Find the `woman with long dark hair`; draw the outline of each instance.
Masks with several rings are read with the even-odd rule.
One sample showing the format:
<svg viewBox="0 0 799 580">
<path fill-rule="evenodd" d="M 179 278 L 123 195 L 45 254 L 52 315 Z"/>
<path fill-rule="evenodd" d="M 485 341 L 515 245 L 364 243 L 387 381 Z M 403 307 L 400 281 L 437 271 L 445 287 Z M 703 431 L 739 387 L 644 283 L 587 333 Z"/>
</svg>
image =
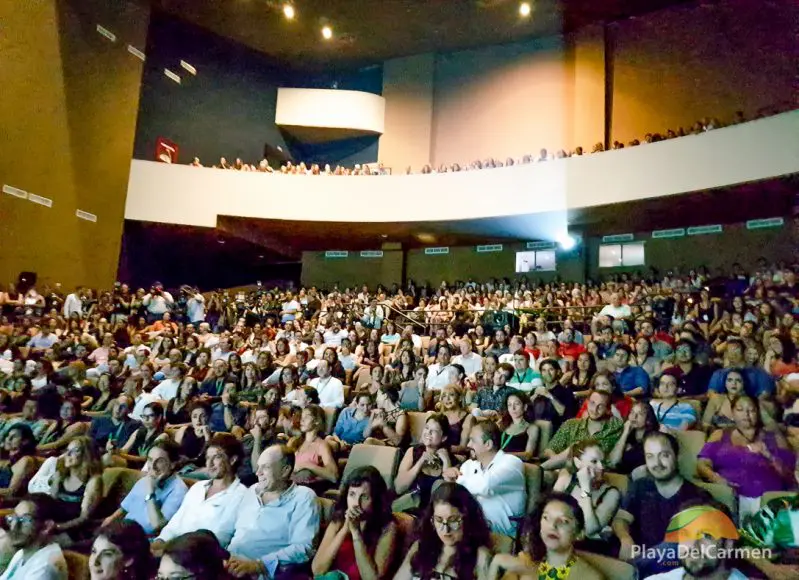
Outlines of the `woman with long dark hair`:
<svg viewBox="0 0 799 580">
<path fill-rule="evenodd" d="M 390 495 L 383 477 L 374 466 L 364 466 L 353 471 L 344 482 L 336 503 L 331 521 L 320 544 L 312 563 L 312 569 L 315 576 L 325 575 L 332 570 L 343 573 L 351 580 L 374 580 L 385 576 L 391 563 L 397 537 L 397 527 L 392 517 Z"/>
<path fill-rule="evenodd" d="M 29 425 L 21 422 L 14 424 L 8 428 L 5 435 L 0 463 L 0 498 L 9 500 L 18 499 L 25 493 L 29 482 L 38 469 L 38 464 L 35 458 L 36 450 L 36 441 L 33 431 Z"/>
<path fill-rule="evenodd" d="M 452 580 L 483 579 L 487 578 L 490 560 L 490 531 L 479 503 L 463 486 L 449 481 L 438 486 L 432 495 L 430 503 L 424 514 L 418 521 L 413 544 L 393 580 Z"/>
<path fill-rule="evenodd" d="M 89 559 L 89 569 L 91 580 L 149 580 L 153 576 L 154 564 L 150 551 L 147 535 L 139 524 L 130 520 L 118 520 L 100 528 L 95 536 Z"/>
<path fill-rule="evenodd" d="M 406 494 L 407 505 L 402 511 L 414 509 L 428 504 L 435 483 L 441 479 L 444 470 L 450 468 L 453 462 L 449 453 L 448 436 L 450 429 L 446 416 L 440 413 L 433 413 L 427 417 L 419 444 L 408 449 L 405 453 L 399 467 L 395 483 L 395 489 L 398 495 Z"/>
<path fill-rule="evenodd" d="M 212 578 L 218 580 L 225 580 L 230 577 L 225 569 L 224 562 L 229 559 L 229 553 L 223 549 L 216 537 L 213 533 L 207 530 L 199 530 L 176 537 L 165 543 L 160 563 L 158 569 L 158 579 L 165 579 L 177 578 L 186 579 L 201 579 Z"/>
<path fill-rule="evenodd" d="M 631 409 L 623 429 L 621 436 L 606 460 L 607 466 L 616 472 L 624 474 L 631 474 L 633 470 L 646 465 L 643 448 L 643 440 L 647 432 L 659 430 L 659 424 L 653 407 L 645 401 L 637 401 Z"/>
</svg>

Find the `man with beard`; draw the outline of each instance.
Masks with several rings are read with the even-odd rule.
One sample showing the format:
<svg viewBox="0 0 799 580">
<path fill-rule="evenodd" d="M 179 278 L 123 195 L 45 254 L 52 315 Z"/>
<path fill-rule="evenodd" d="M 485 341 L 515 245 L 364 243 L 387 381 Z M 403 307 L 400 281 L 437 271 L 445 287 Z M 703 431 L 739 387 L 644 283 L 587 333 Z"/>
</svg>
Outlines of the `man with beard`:
<svg viewBox="0 0 799 580">
<path fill-rule="evenodd" d="M 288 578 L 302 577 L 313 550 L 313 541 L 319 529 L 320 523 L 319 503 L 315 494 L 310 488 L 293 483 L 291 478 L 295 462 L 294 454 L 286 446 L 274 445 L 264 450 L 258 459 L 256 469 L 258 483 L 247 489 L 241 504 L 233 538 L 228 548 L 231 556 L 228 562 L 228 571 L 233 577 Z"/>
<path fill-rule="evenodd" d="M 734 548 L 734 539 L 716 538 L 711 533 L 704 533 L 693 541 L 680 543 L 681 549 L 680 562 L 683 566 L 664 573 L 649 576 L 646 580 L 746 580 L 748 576 L 736 569 L 728 566 L 726 555 Z M 729 517 L 725 512 L 719 509 L 703 513 L 703 518 L 714 517 L 719 520 Z"/>
<path fill-rule="evenodd" d="M 110 416 L 102 416 L 92 419 L 89 435 L 95 442 L 99 449 L 105 449 L 108 442 L 112 441 L 115 448 L 120 448 L 124 446 L 134 432 L 141 427 L 141 423 L 129 417 L 134 404 L 131 396 L 122 394 L 113 402 Z"/>
<path fill-rule="evenodd" d="M 118 519 L 125 519 L 137 522 L 148 535 L 157 534 L 175 514 L 179 508 L 188 490 L 187 485 L 176 473 L 180 458 L 180 449 L 177 444 L 170 440 L 162 440 L 155 443 L 148 452 L 146 468 L 146 475 L 139 479 L 115 512 L 104 521 L 102 525 L 107 525 Z"/>
<path fill-rule="evenodd" d="M 151 546 L 154 555 L 161 556 L 166 542 L 185 533 L 206 529 L 214 534 L 222 547 L 226 547 L 232 539 L 240 505 L 247 489 L 236 476 L 237 469 L 243 458 L 243 451 L 241 443 L 235 436 L 227 433 L 215 433 L 209 442 L 206 453 L 206 471 L 211 479 L 194 484 L 189 490 L 177 512 L 166 525 Z"/>
<path fill-rule="evenodd" d="M 485 421 L 476 424 L 471 431 L 467 445 L 471 458 L 460 466 L 446 469 L 443 473 L 443 478 L 448 481 L 454 481 L 463 486 L 475 497 L 482 508 L 488 523 L 494 532 L 514 537 L 516 533 L 516 519 L 524 514 L 527 501 L 526 486 L 522 460 L 501 450 L 501 431 L 493 421 Z"/>
<path fill-rule="evenodd" d="M 679 443 L 673 435 L 656 431 L 645 434 L 643 445 L 648 477 L 632 481 L 612 524 L 613 530 L 621 543 L 620 558 L 626 560 L 633 559 L 633 546 L 651 548 L 668 547 L 676 554 L 677 545 L 664 543 L 665 534 L 672 517 L 688 504 L 713 502 L 709 494 L 684 478 L 678 471 L 678 459 Z M 665 570 L 669 563 L 639 557 L 632 563 L 638 568 L 641 577 Z"/>
<path fill-rule="evenodd" d="M 67 566 L 61 549 L 57 543 L 52 540 L 52 535 L 56 525 L 54 521 L 58 507 L 57 501 L 45 494 L 31 494 L 18 503 L 13 512 L 5 517 L 8 542 L 15 552 L 0 580 L 67 580 L 68 576 Z"/>
</svg>

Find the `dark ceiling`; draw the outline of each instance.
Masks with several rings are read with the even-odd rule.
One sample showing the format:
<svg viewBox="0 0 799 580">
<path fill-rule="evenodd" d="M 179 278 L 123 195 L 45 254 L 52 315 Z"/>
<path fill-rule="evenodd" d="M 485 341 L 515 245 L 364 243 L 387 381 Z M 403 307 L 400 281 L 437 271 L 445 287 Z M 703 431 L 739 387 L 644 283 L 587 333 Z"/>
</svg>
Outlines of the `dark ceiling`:
<svg viewBox="0 0 799 580">
<path fill-rule="evenodd" d="M 298 68 L 345 67 L 378 63 L 387 59 L 434 51 L 449 51 L 561 34 L 598 22 L 610 22 L 640 15 L 690 0 L 530 0 L 532 14 L 527 18 L 520 17 L 518 0 L 293 0 L 297 15 L 293 21 L 286 20 L 282 12 L 283 0 L 151 0 L 156 7 L 220 35 L 236 40 Z M 334 29 L 334 39 L 323 42 L 320 30 L 327 23 Z"/>
</svg>

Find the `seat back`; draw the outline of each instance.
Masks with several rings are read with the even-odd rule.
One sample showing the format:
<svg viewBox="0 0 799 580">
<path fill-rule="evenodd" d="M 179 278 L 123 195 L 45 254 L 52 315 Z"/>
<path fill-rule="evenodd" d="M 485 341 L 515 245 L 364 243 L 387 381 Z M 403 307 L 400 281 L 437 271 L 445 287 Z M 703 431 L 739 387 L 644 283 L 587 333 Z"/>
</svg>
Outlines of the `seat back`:
<svg viewBox="0 0 799 580">
<path fill-rule="evenodd" d="M 533 422 L 539 429 L 539 437 L 537 453 L 537 457 L 543 457 L 543 451 L 547 448 L 552 435 L 552 422 L 545 420 L 537 420 Z"/>
<path fill-rule="evenodd" d="M 89 569 L 89 558 L 82 554 L 69 550 L 64 550 L 63 554 L 68 570 L 68 578 L 71 580 L 88 580 L 90 576 Z"/>
<path fill-rule="evenodd" d="M 610 580 L 637 580 L 637 575 L 636 568 L 630 564 L 614 558 L 589 552 L 577 551 L 578 555 L 606 578 Z"/>
<path fill-rule="evenodd" d="M 765 506 L 769 501 L 780 498 L 792 498 L 796 496 L 798 492 L 782 491 L 773 491 L 764 493 L 761 497 L 761 506 Z"/>
<path fill-rule="evenodd" d="M 337 408 L 327 407 L 322 407 L 325 415 L 325 424 L 326 432 L 328 435 L 333 433 L 336 421 L 341 410 Z"/>
<path fill-rule="evenodd" d="M 417 520 L 413 515 L 405 513 L 395 513 L 392 515 L 397 526 L 398 535 L 396 543 L 401 549 L 401 554 L 406 554 L 410 548 L 413 541 L 413 533 Z"/>
<path fill-rule="evenodd" d="M 737 492 L 728 485 L 719 483 L 710 483 L 702 481 L 694 481 L 695 485 L 707 491 L 713 498 L 713 499 L 726 507 L 732 515 L 735 522 L 738 522 L 738 499 Z"/>
<path fill-rule="evenodd" d="M 408 411 L 407 415 L 409 423 L 409 429 L 412 445 L 417 445 L 420 441 L 429 412 L 420 412 Z M 452 444 L 452 441 L 447 443 Z"/>
<path fill-rule="evenodd" d="M 512 554 L 515 541 L 513 537 L 493 532 L 491 534 L 491 549 L 494 554 Z"/>
<path fill-rule="evenodd" d="M 376 468 L 384 478 L 389 489 L 394 489 L 394 479 L 396 475 L 398 467 L 400 455 L 400 449 L 392 447 L 376 445 L 358 444 L 353 447 L 351 451 L 341 479 L 343 483 L 352 471 L 359 467 L 370 465 Z"/>
<path fill-rule="evenodd" d="M 525 514 L 529 514 L 534 510 L 541 496 L 543 474 L 540 465 L 525 463 L 523 465 L 527 498 Z"/>
<path fill-rule="evenodd" d="M 625 495 L 629 484 L 629 477 L 623 474 L 613 473 L 606 472 L 604 475 L 606 482 L 610 485 L 617 488 L 620 492 L 623 497 Z"/>
<path fill-rule="evenodd" d="M 698 460 L 697 458 L 705 443 L 706 439 L 705 433 L 701 431 L 691 430 L 675 432 L 675 435 L 680 445 L 680 450 L 678 460 L 679 469 L 681 474 L 686 478 L 693 481 L 697 480 L 697 471 L 696 471 Z"/>
<path fill-rule="evenodd" d="M 109 467 L 103 470 L 102 476 L 103 498 L 98 510 L 98 515 L 105 517 L 111 514 L 118 508 L 122 501 L 128 494 L 136 483 L 143 475 L 141 471 L 136 470 L 123 467 Z"/>
</svg>

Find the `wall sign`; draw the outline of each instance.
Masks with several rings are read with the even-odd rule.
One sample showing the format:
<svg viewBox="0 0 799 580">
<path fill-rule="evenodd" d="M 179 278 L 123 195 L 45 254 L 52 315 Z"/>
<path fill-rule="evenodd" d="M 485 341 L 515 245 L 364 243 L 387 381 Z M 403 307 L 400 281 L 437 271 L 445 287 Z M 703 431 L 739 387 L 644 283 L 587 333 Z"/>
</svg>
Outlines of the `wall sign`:
<svg viewBox="0 0 799 580">
<path fill-rule="evenodd" d="M 526 242 L 526 248 L 530 250 L 538 250 L 555 249 L 555 242 L 539 241 L 534 242 Z"/>
<path fill-rule="evenodd" d="M 32 202 L 46 207 L 51 208 L 53 204 L 53 200 L 49 198 L 43 197 L 35 194 L 29 193 L 28 196 L 28 200 Z"/>
<path fill-rule="evenodd" d="M 651 237 L 655 239 L 677 238 L 686 236 L 686 232 L 685 228 L 673 228 L 675 229 L 670 229 L 653 231 Z"/>
<path fill-rule="evenodd" d="M 365 258 L 383 258 L 383 250 L 367 250 L 360 252 L 360 257 Z"/>
<path fill-rule="evenodd" d="M 429 247 L 424 250 L 425 255 L 438 255 L 449 254 L 449 247 Z"/>
<path fill-rule="evenodd" d="M 116 42 L 116 35 L 106 28 L 97 23 L 96 27 L 96 31 L 101 35 L 112 42 Z"/>
<path fill-rule="evenodd" d="M 348 256 L 348 251 L 326 251 L 325 254 L 325 258 L 347 258 Z"/>
<path fill-rule="evenodd" d="M 495 252 L 500 252 L 504 249 L 502 244 L 493 244 L 491 245 L 480 245 L 476 246 L 476 250 L 478 253 Z"/>
<path fill-rule="evenodd" d="M 4 184 L 2 188 L 2 192 L 22 199 L 27 199 L 28 195 L 28 192 L 12 186 Z"/>
<path fill-rule="evenodd" d="M 133 46 L 129 44 L 127 46 L 127 50 L 129 53 L 137 58 L 142 61 L 145 61 L 145 54 L 140 50 Z"/>
<path fill-rule="evenodd" d="M 622 234 L 603 236 L 602 241 L 604 243 L 610 243 L 629 242 L 634 240 L 634 234 L 630 233 Z"/>
<path fill-rule="evenodd" d="M 76 212 L 76 217 L 88 221 L 97 223 L 97 216 L 94 214 L 78 209 Z"/>
<path fill-rule="evenodd" d="M 760 229 L 782 227 L 784 224 L 784 219 L 781 217 L 777 217 L 773 218 L 752 220 L 747 221 L 746 224 L 747 229 L 751 230 Z"/>
<path fill-rule="evenodd" d="M 708 225 L 704 226 L 688 227 L 687 232 L 688 236 L 696 235 L 700 235 L 720 233 L 723 231 L 722 225 Z"/>
</svg>

